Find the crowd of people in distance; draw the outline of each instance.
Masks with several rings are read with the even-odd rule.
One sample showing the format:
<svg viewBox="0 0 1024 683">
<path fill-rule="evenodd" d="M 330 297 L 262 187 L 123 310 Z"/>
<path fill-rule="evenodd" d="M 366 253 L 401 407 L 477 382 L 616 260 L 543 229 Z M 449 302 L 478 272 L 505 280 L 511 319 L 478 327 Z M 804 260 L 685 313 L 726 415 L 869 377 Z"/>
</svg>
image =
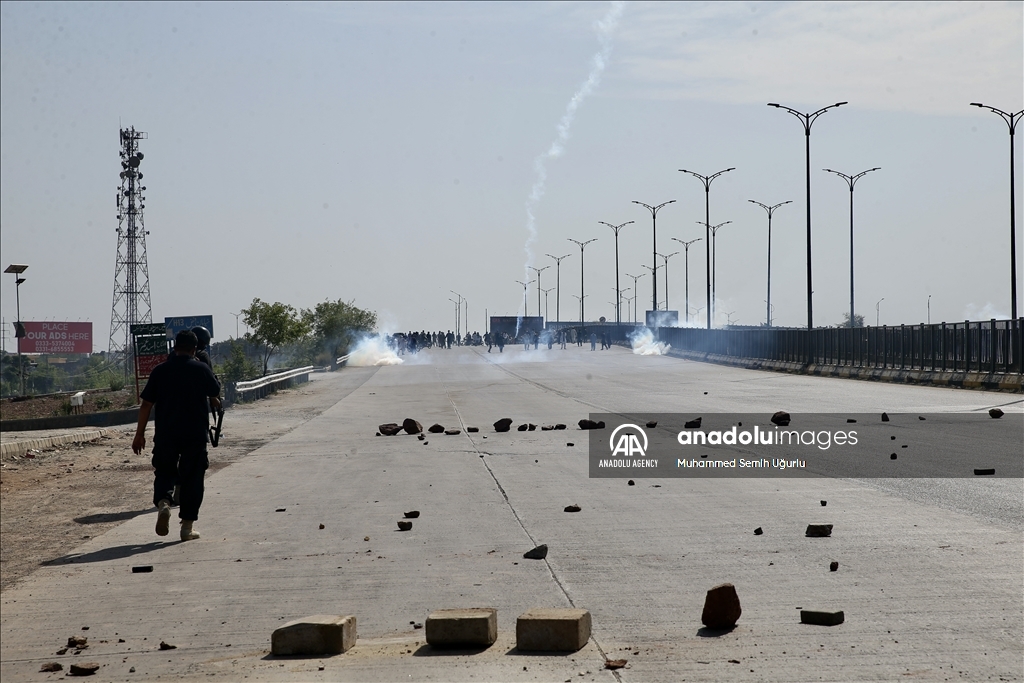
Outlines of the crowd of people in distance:
<svg viewBox="0 0 1024 683">
<path fill-rule="evenodd" d="M 538 349 L 542 343 L 550 350 L 557 344 L 563 350 L 571 343 L 581 347 L 589 340 L 592 351 L 597 349 L 598 341 L 602 350 L 612 348 L 612 333 L 589 331 L 581 327 L 566 327 L 555 330 L 522 330 L 517 337 L 504 332 L 488 332 L 482 336 L 477 332 L 468 332 L 463 336 L 454 333 L 450 330 L 437 332 L 417 331 L 387 335 L 385 339 L 387 344 L 397 355 L 414 354 L 421 350 L 432 348 L 450 349 L 454 346 L 477 346 L 486 345 L 489 354 L 495 346 L 502 353 L 506 345 L 515 344 L 522 344 L 525 350 Z"/>
</svg>

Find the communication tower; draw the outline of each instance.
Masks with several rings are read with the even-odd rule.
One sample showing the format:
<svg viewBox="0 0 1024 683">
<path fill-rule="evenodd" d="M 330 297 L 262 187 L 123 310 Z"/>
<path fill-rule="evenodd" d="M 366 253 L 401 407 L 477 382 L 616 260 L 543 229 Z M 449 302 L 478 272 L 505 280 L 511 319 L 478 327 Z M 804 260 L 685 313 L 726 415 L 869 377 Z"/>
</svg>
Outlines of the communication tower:
<svg viewBox="0 0 1024 683">
<path fill-rule="evenodd" d="M 118 238 L 109 344 L 110 362 L 123 365 L 126 379 L 133 372 L 133 358 L 131 325 L 152 322 L 146 243 L 147 232 L 144 227 L 145 187 L 141 182 L 144 176 L 139 167 L 145 155 L 138 149 L 139 140 L 149 139 L 147 133 L 130 128 L 120 130 L 120 154 L 122 170 L 117 195 Z"/>
</svg>

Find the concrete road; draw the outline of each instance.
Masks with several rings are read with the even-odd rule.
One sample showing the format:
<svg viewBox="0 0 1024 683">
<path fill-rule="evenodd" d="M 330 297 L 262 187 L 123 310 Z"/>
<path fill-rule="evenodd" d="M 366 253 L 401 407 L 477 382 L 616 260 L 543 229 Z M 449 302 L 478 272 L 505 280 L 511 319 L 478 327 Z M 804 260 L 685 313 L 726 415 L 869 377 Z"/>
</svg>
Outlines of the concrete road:
<svg viewBox="0 0 1024 683">
<path fill-rule="evenodd" d="M 661 357 L 638 357 L 622 349 L 530 351 L 507 346 L 504 355 L 472 349 L 426 352 L 402 366 L 345 369 L 310 384 L 329 408 L 208 479 L 198 542 L 172 543 L 153 535 L 154 514 L 134 518 L 45 567 L 2 595 L 0 674 L 4 681 L 43 680 L 60 674 L 36 674 L 42 661 L 96 660 L 101 680 L 205 679 L 300 680 L 702 681 L 1021 680 L 1024 676 L 1024 484 L 1021 480 L 675 479 L 626 481 L 588 478 L 586 436 L 574 424 L 590 412 L 870 412 L 978 412 L 999 404 L 1009 413 L 1021 413 L 1019 396 L 756 372 Z M 514 649 L 515 617 L 531 607 L 587 607 L 594 617 L 593 637 L 585 649 L 569 655 L 532 656 Z M 360 642 L 346 654 L 328 658 L 271 658 L 269 633 L 287 620 L 318 613 L 355 614 Z M 438 652 L 424 645 L 421 624 L 432 609 L 491 605 L 499 610 L 499 641 L 483 652 Z M 736 585 L 744 613 L 731 633 L 707 633 L 700 624 L 705 591 L 726 580 Z M 376 425 L 406 418 L 463 429 L 460 435 L 375 437 Z M 500 417 L 540 424 L 567 422 L 571 431 L 494 433 L 491 424 Z M 832 627 L 800 625 L 799 609 L 845 610 L 846 623 Z M 71 635 L 87 635 L 91 646 L 79 655 L 54 655 Z M 834 523 L 831 538 L 804 538 L 807 523 Z M 522 553 L 540 542 L 551 547 L 546 561 L 524 560 Z M 403 511 L 422 511 L 409 533 L 396 530 Z M 627 669 L 605 671 L 604 659 L 628 659 Z M 243 413 L 229 413 L 225 424 L 244 431 Z M 153 565 L 153 573 L 132 574 L 132 565 Z M 580 513 L 562 512 L 576 502 Z"/>
</svg>

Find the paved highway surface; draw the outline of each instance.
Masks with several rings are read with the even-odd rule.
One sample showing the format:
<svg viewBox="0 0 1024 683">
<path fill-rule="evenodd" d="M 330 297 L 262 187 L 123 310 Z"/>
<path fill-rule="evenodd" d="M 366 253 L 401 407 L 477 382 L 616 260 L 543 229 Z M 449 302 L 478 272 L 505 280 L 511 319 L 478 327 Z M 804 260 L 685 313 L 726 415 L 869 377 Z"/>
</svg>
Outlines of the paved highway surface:
<svg viewBox="0 0 1024 683">
<path fill-rule="evenodd" d="M 1020 422 L 1020 396 L 749 371 L 670 358 L 635 356 L 624 349 L 529 351 L 507 346 L 504 355 L 473 349 L 427 351 L 397 367 L 351 368 L 316 377 L 309 387 L 330 408 L 209 478 L 197 542 L 174 543 L 153 535 L 154 514 L 138 516 L 49 564 L 3 595 L 0 676 L 5 681 L 44 680 L 60 675 L 36 673 L 45 661 L 96 660 L 101 680 L 299 680 L 706 681 L 1021 680 L 1024 676 L 1024 482 L 1011 478 L 903 479 L 794 478 L 692 479 L 589 479 L 586 436 L 574 424 L 590 412 L 679 413 L 834 413 L 982 414 L 996 404 Z M 530 607 L 586 607 L 593 615 L 593 637 L 585 649 L 568 655 L 532 655 L 514 649 L 515 617 Z M 360 642 L 344 656 L 282 659 L 269 657 L 270 633 L 287 620 L 320 613 L 355 614 Z M 482 652 L 439 652 L 425 646 L 420 624 L 433 609 L 474 606 L 498 608 L 499 642 Z M 700 620 L 705 592 L 722 581 L 735 584 L 744 610 L 736 629 L 724 634 L 702 631 Z M 375 437 L 377 424 L 409 418 L 464 430 L 458 435 Z M 495 433 L 490 425 L 500 417 L 539 424 L 568 423 L 571 430 Z M 800 625 L 800 609 L 845 610 L 846 622 L 834 627 Z M 90 647 L 79 655 L 54 656 L 70 635 L 88 635 Z M 243 437 L 247 425 L 238 412 L 227 413 L 224 440 Z M 833 523 L 831 538 L 805 538 L 808 523 Z M 551 548 L 546 560 L 524 560 L 521 554 L 540 542 Z M 404 510 L 422 511 L 409 533 L 396 530 Z M 927 423 L 955 437 L 955 420 L 935 419 Z M 1010 432 L 993 443 L 1024 445 L 1024 434 Z M 628 668 L 607 672 L 604 659 L 628 659 Z M 153 573 L 132 574 L 132 565 L 153 565 Z M 148 506 L 148 492 L 139 491 L 140 508 Z"/>
</svg>

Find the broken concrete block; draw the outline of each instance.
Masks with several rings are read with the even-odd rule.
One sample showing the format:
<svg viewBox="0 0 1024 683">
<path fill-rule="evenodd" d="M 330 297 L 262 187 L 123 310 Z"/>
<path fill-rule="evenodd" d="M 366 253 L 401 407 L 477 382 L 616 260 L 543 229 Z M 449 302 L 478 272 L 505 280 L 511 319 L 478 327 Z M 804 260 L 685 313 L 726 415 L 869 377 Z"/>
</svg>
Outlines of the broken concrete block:
<svg viewBox="0 0 1024 683">
<path fill-rule="evenodd" d="M 69 674 L 73 676 L 90 676 L 96 673 L 100 667 L 100 664 L 95 662 L 72 663 L 69 668 Z"/>
<path fill-rule="evenodd" d="M 566 445 L 568 447 L 574 447 L 574 443 L 572 442 L 567 442 Z"/>
<path fill-rule="evenodd" d="M 448 430 L 444 430 L 444 434 L 447 435 L 457 435 L 461 433 L 461 429 L 446 429 Z"/>
<path fill-rule="evenodd" d="M 406 418 L 403 422 L 402 426 L 406 433 L 411 434 L 417 434 L 423 431 L 422 425 L 417 421 L 411 418 Z"/>
<path fill-rule="evenodd" d="M 721 629 L 730 628 L 735 625 L 742 613 L 739 599 L 733 584 L 723 583 L 708 590 L 701 618 L 702 623 L 710 629 Z"/>
<path fill-rule="evenodd" d="M 762 528 L 761 527 L 757 527 L 754 531 L 754 535 L 761 535 L 764 533 Z"/>
<path fill-rule="evenodd" d="M 778 426 L 788 426 L 791 421 L 791 417 L 789 413 L 785 411 L 780 410 L 773 414 L 769 421 Z"/>
<path fill-rule="evenodd" d="M 635 481 L 633 480 L 628 480 L 627 484 L 629 485 L 627 486 L 633 486 L 635 485 Z"/>
<path fill-rule="evenodd" d="M 577 504 L 573 504 L 565 507 L 564 512 L 572 513 L 581 511 L 581 507 Z"/>
<path fill-rule="evenodd" d="M 992 419 L 998 419 L 1002 417 L 1005 413 L 999 408 L 993 408 L 988 411 L 988 413 Z"/>
<path fill-rule="evenodd" d="M 831 612 L 808 610 L 801 610 L 801 623 L 807 624 L 831 626 L 844 623 L 844 611 Z"/>
<path fill-rule="evenodd" d="M 584 647 L 589 639 L 591 631 L 591 616 L 588 610 L 580 609 L 558 609 L 537 608 L 529 610 L 518 617 L 516 631 L 518 650 L 525 651 L 576 651 Z"/>
<path fill-rule="evenodd" d="M 896 460 L 898 457 L 896 453 L 892 453 L 890 456 L 891 461 L 892 460 Z"/>
<path fill-rule="evenodd" d="M 479 428 L 475 427 L 467 427 L 466 430 L 469 433 L 475 433 L 479 432 Z"/>
<path fill-rule="evenodd" d="M 837 561 L 832 561 L 830 564 L 829 568 L 831 572 L 835 572 L 838 570 L 839 564 Z"/>
<path fill-rule="evenodd" d="M 995 468 L 974 468 L 974 474 L 979 476 L 988 475 L 995 475 Z"/>
<path fill-rule="evenodd" d="M 40 672 L 54 672 L 63 670 L 63 666 L 58 662 L 49 662 L 41 665 Z"/>
<path fill-rule="evenodd" d="M 378 430 L 380 433 L 386 436 L 390 436 L 398 434 L 401 430 L 401 426 L 396 423 L 387 423 L 379 425 Z"/>
<path fill-rule="evenodd" d="M 420 511 L 416 510 L 412 510 L 414 511 L 405 512 L 404 517 L 408 519 L 414 519 L 420 517 Z"/>
<path fill-rule="evenodd" d="M 177 649 L 177 646 L 161 641 L 159 647 L 160 650 L 163 651 Z"/>
<path fill-rule="evenodd" d="M 425 435 L 421 433 L 417 435 L 418 440 L 423 441 L 426 439 Z"/>
<path fill-rule="evenodd" d="M 606 660 L 604 665 L 606 669 L 611 670 L 615 670 L 623 668 L 628 664 L 628 660 L 624 659 L 616 659 L 612 660 Z"/>
<path fill-rule="evenodd" d="M 73 636 L 68 638 L 67 645 L 70 648 L 83 649 L 87 647 L 87 637 L 77 636 Z"/>
<path fill-rule="evenodd" d="M 578 421 L 578 425 L 581 430 L 587 430 L 598 429 L 598 422 L 585 418 Z"/>
<path fill-rule="evenodd" d="M 401 520 L 397 522 L 397 524 L 400 531 L 407 531 L 412 529 L 413 523 L 410 521 Z"/>
<path fill-rule="evenodd" d="M 526 559 L 545 559 L 549 548 L 546 544 L 542 544 L 524 553 L 523 557 Z"/>
<path fill-rule="evenodd" d="M 436 423 L 427 429 L 431 433 L 443 433 L 446 429 L 441 425 Z"/>
<path fill-rule="evenodd" d="M 484 647 L 495 643 L 497 635 L 497 610 L 493 608 L 469 608 L 436 610 L 430 613 L 425 624 L 426 643 L 434 647 Z"/>
<path fill-rule="evenodd" d="M 689 429 L 700 429 L 702 421 L 702 417 L 698 417 L 694 419 L 686 421 L 684 424 L 684 428 Z"/>
<path fill-rule="evenodd" d="M 315 615 L 289 622 L 275 630 L 272 635 L 272 654 L 277 656 L 294 655 L 330 655 L 344 653 L 355 644 L 357 637 L 356 616 Z"/>
<path fill-rule="evenodd" d="M 805 534 L 806 537 L 828 537 L 832 534 L 833 524 L 809 524 L 806 529 Z"/>
<path fill-rule="evenodd" d="M 502 418 L 494 423 L 493 426 L 496 432 L 507 432 L 510 430 L 512 422 L 512 418 Z"/>
<path fill-rule="evenodd" d="M 657 421 L 649 421 L 645 424 L 647 428 L 654 428 L 658 425 Z"/>
<path fill-rule="evenodd" d="M 517 431 L 524 432 L 522 431 L 527 431 L 529 425 L 525 424 L 521 424 L 517 427 Z"/>
<path fill-rule="evenodd" d="M 881 421 L 884 422 L 888 422 L 891 420 L 886 412 L 881 413 Z"/>
<path fill-rule="evenodd" d="M 555 430 L 564 430 L 568 427 L 563 423 L 557 423 L 555 426 Z"/>
<path fill-rule="evenodd" d="M 819 504 L 823 507 L 827 506 L 827 500 L 821 500 Z"/>
<path fill-rule="evenodd" d="M 924 421 L 927 419 L 923 416 L 918 416 L 918 418 L 920 421 Z"/>
<path fill-rule="evenodd" d="M 528 431 L 534 431 L 537 429 L 537 425 L 532 423 L 529 423 L 528 426 Z"/>
<path fill-rule="evenodd" d="M 541 426 L 541 431 L 551 431 L 555 429 L 554 425 L 543 425 L 545 426 Z"/>
</svg>

